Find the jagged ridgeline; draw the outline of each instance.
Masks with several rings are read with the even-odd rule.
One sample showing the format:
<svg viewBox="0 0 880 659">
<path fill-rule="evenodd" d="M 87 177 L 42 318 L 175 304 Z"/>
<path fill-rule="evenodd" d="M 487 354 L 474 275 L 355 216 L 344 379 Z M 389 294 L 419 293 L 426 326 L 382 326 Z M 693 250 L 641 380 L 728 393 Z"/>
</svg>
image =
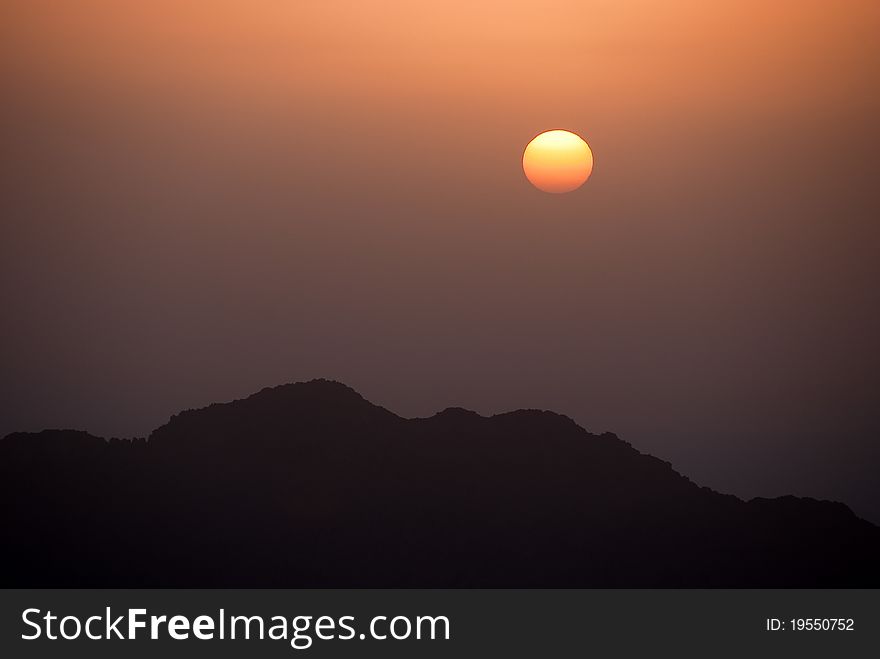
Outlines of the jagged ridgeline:
<svg viewBox="0 0 880 659">
<path fill-rule="evenodd" d="M 880 586 L 880 530 L 837 503 L 790 497 L 745 501 L 695 485 L 661 460 L 640 453 L 612 434 L 592 435 L 566 417 L 549 412 L 524 410 L 488 417 L 460 409 L 448 409 L 428 419 L 405 419 L 371 403 L 343 384 L 321 380 L 266 389 L 246 399 L 180 413 L 144 440 L 105 440 L 82 432 L 58 430 L 12 434 L 0 441 L 0 485 L 3 503 L 2 586 L 353 587 L 487 587 Z"/>
</svg>

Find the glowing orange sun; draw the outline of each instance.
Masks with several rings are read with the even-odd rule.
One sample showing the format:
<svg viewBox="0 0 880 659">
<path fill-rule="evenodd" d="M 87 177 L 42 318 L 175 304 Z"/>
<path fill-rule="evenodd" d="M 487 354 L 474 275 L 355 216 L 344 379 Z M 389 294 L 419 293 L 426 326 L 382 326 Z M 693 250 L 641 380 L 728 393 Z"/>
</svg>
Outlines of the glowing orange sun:
<svg viewBox="0 0 880 659">
<path fill-rule="evenodd" d="M 540 190 L 551 193 L 563 193 L 572 191 L 580 187 L 590 176 L 593 166 L 593 157 L 590 147 L 581 137 L 572 132 L 558 129 L 543 132 L 534 137 L 525 148 L 522 160 L 523 170 L 529 181 Z"/>
</svg>

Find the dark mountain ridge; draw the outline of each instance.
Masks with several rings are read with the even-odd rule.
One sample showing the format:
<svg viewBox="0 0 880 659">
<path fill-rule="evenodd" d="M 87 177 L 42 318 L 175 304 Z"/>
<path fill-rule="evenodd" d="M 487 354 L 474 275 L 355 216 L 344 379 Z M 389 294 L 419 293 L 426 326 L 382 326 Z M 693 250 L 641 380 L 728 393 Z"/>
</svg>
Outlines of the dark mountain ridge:
<svg viewBox="0 0 880 659">
<path fill-rule="evenodd" d="M 78 431 L 15 432 L 0 441 L 0 499 L 3 503 L 3 586 L 352 587 L 614 587 L 757 586 L 865 587 L 880 585 L 880 529 L 857 517 L 843 504 L 790 497 L 745 501 L 698 486 L 674 471 L 669 463 L 641 453 L 612 434 L 592 435 L 568 418 L 551 412 L 523 410 L 487 417 L 454 407 L 427 418 L 405 419 L 371 403 L 343 384 L 319 380 L 265 389 L 245 399 L 178 413 L 144 440 L 106 440 Z"/>
</svg>

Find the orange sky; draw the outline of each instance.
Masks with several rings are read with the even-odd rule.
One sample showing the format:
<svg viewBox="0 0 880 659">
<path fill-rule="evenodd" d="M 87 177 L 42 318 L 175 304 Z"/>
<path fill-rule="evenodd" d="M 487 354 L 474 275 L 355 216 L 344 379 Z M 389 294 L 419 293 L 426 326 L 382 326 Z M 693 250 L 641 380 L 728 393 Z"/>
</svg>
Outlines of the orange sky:
<svg viewBox="0 0 880 659">
<path fill-rule="evenodd" d="M 172 113 L 177 120 L 240 126 L 243 131 L 290 132 L 303 125 L 324 126 L 344 143 L 353 124 L 364 149 L 406 151 L 415 139 L 429 144 L 417 156 L 429 175 L 480 177 L 482 185 L 508 185 L 486 172 L 503 172 L 493 155 L 508 160 L 508 149 L 521 150 L 524 139 L 547 127 L 568 127 L 583 133 L 601 158 L 627 155 L 632 177 L 641 154 L 688 153 L 711 135 L 716 150 L 738 161 L 743 129 L 768 120 L 809 131 L 824 121 L 848 121 L 880 111 L 880 100 L 872 83 L 880 72 L 874 36 L 880 29 L 880 9 L 872 0 L 730 1 L 471 2 L 414 3 L 403 0 L 364 3 L 357 0 L 216 2 L 177 0 L 121 4 L 112 0 L 84 0 L 62 3 L 29 0 L 6 3 L 3 68 L 24 102 L 33 93 L 52 103 L 99 105 L 118 115 Z M 319 159 L 336 147 L 332 138 L 317 145 Z M 459 141 L 473 145 L 464 156 Z"/>
<path fill-rule="evenodd" d="M 11 51 L 5 65 L 18 74 L 144 92 L 262 94 L 277 100 L 299 95 L 304 90 L 393 105 L 397 96 L 420 95 L 448 99 L 471 93 L 473 102 L 513 105 L 523 112 L 549 105 L 547 95 L 570 104 L 612 99 L 618 112 L 633 113 L 635 104 L 654 102 L 664 111 L 693 111 L 728 102 L 747 103 L 746 94 L 771 94 L 771 103 L 817 100 L 817 85 L 833 98 L 875 70 L 876 57 L 871 38 L 880 26 L 880 10 L 872 0 L 698 1 L 629 0 L 522 2 L 513 1 L 413 3 L 403 0 L 365 3 L 357 0 L 214 2 L 174 0 L 121 4 L 112 0 L 79 0 L 67 3 L 16 0 L 5 3 L 5 44 Z"/>
</svg>

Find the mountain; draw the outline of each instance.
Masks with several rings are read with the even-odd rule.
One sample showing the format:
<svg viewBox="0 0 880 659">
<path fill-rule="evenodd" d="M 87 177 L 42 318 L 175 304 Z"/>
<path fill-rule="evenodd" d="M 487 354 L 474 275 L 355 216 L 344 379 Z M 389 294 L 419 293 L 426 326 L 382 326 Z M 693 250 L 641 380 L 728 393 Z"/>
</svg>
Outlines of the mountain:
<svg viewBox="0 0 880 659">
<path fill-rule="evenodd" d="M 546 411 L 523 410 L 487 417 L 454 407 L 428 418 L 405 419 L 371 403 L 343 384 L 322 380 L 265 389 L 245 399 L 180 413 L 144 440 L 106 440 L 81 432 L 55 430 L 7 435 L 0 443 L 0 497 L 4 530 L 2 587 L 159 587 L 880 587 L 880 529 L 857 517 L 843 504 L 790 497 L 745 501 L 695 485 L 661 460 L 642 454 L 612 434 L 592 435 L 566 417 Z"/>
</svg>

